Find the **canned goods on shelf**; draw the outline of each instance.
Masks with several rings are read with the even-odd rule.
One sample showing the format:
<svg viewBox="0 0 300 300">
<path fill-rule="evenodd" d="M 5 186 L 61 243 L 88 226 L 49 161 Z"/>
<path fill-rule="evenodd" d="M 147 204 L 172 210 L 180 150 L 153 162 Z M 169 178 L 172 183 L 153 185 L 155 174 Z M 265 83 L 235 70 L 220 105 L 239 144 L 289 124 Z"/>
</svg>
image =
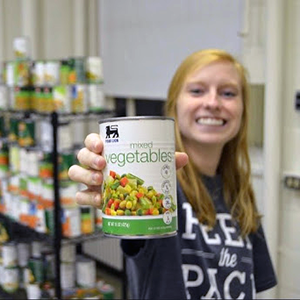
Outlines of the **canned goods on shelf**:
<svg viewBox="0 0 300 300">
<path fill-rule="evenodd" d="M 72 127 L 71 122 L 61 122 L 58 128 L 57 136 L 57 148 L 58 152 L 62 152 L 69 151 L 73 146 Z M 47 121 L 43 121 L 39 123 L 40 137 L 40 141 L 41 149 L 45 152 L 51 152 L 53 147 L 52 125 L 48 122 Z"/>
<path fill-rule="evenodd" d="M 88 111 L 88 102 L 87 85 L 83 84 L 75 84 L 71 86 L 71 111 L 74 113 L 83 113 Z"/>
<path fill-rule="evenodd" d="M 14 98 L 13 96 L 14 103 L 11 103 L 11 107 L 15 110 L 20 111 L 24 111 L 29 110 L 33 107 L 31 107 L 32 101 L 31 101 L 33 93 L 33 87 L 15 87 L 14 90 Z"/>
<path fill-rule="evenodd" d="M 54 250 L 43 250 L 42 255 L 43 260 L 44 262 L 45 276 L 45 280 L 46 282 L 53 281 L 55 278 L 55 255 L 53 251 Z"/>
<path fill-rule="evenodd" d="M 14 55 L 16 59 L 29 59 L 31 55 L 30 53 L 31 49 L 30 41 L 29 37 L 25 37 L 23 36 L 21 37 L 15 37 L 13 41 L 13 49 Z"/>
<path fill-rule="evenodd" d="M 19 119 L 15 118 L 11 118 L 9 119 L 9 123 L 8 140 L 11 142 L 15 142 L 18 140 L 18 136 L 19 128 L 18 130 Z"/>
<path fill-rule="evenodd" d="M 26 119 L 24 120 L 20 120 L 18 123 L 18 142 L 21 147 L 26 147 L 33 146 L 36 144 L 35 133 L 35 124 L 34 120 L 30 119 Z"/>
<path fill-rule="evenodd" d="M 70 68 L 69 61 L 66 59 L 64 59 L 60 61 L 60 83 L 61 85 L 65 85 L 69 84 L 69 78 Z"/>
<path fill-rule="evenodd" d="M 54 111 L 55 110 L 53 94 L 53 87 L 44 87 L 43 90 L 42 97 L 40 98 L 39 109 L 42 112 L 49 113 Z"/>
<path fill-rule="evenodd" d="M 103 283 L 105 284 L 102 284 L 99 288 L 101 294 L 103 298 L 101 299 L 114 299 L 115 290 L 113 286 L 107 283 Z"/>
<path fill-rule="evenodd" d="M 0 84 L 0 110 L 7 110 L 8 108 L 8 87 L 6 85 Z"/>
<path fill-rule="evenodd" d="M 45 208 L 49 208 L 53 207 L 54 203 L 54 188 L 53 179 L 46 179 L 42 181 L 41 190 L 41 196 L 39 200 L 39 201 Z"/>
<path fill-rule="evenodd" d="M 4 267 L 3 270 L 2 277 L 3 275 L 2 284 L 3 290 L 9 293 L 13 293 L 13 292 L 17 291 L 17 290 L 19 286 L 19 268 L 17 267 L 7 268 L 9 267 Z"/>
<path fill-rule="evenodd" d="M 43 258 L 41 257 L 36 257 L 38 258 L 32 257 L 30 257 L 28 262 L 28 266 L 31 272 L 34 279 L 33 282 L 42 283 L 44 282 L 45 278 L 45 274 Z"/>
<path fill-rule="evenodd" d="M 45 64 L 45 85 L 48 86 L 52 86 L 57 85 L 61 82 L 59 82 L 60 78 L 60 62 L 61 61 L 57 60 L 46 61 Z"/>
<path fill-rule="evenodd" d="M 32 62 L 29 60 L 20 60 L 18 61 L 14 61 L 14 85 L 17 86 L 22 87 L 31 85 L 31 66 Z"/>
<path fill-rule="evenodd" d="M 94 112 L 98 112 L 102 111 L 106 109 L 106 100 L 105 95 L 103 89 L 103 85 L 97 84 L 91 84 L 87 86 L 88 88 L 89 107 L 89 111 Z"/>
<path fill-rule="evenodd" d="M 2 245 L 2 260 L 3 266 L 6 268 L 15 267 L 18 265 L 18 261 L 17 244 L 14 242 L 8 242 Z"/>
<path fill-rule="evenodd" d="M 95 215 L 95 223 L 96 229 L 101 230 L 103 225 L 102 226 L 103 221 L 102 210 L 97 208 L 95 210 L 96 217 Z"/>
<path fill-rule="evenodd" d="M 95 216 L 94 207 L 88 206 L 80 206 L 81 216 L 81 233 L 84 234 L 90 234 L 94 232 L 95 230 Z"/>
<path fill-rule="evenodd" d="M 11 194 L 15 195 L 19 195 L 20 177 L 20 173 L 18 172 L 14 173 L 12 173 L 8 180 L 8 190 Z"/>
<path fill-rule="evenodd" d="M 63 113 L 70 113 L 71 111 L 71 90 L 70 86 L 66 85 L 61 85 L 53 87 L 53 93 L 54 109 L 56 112 Z"/>
<path fill-rule="evenodd" d="M 76 204 L 75 195 L 78 190 L 78 185 L 76 182 L 69 180 L 63 180 L 65 181 L 60 181 L 59 186 L 60 202 L 62 206 L 75 206 Z"/>
<path fill-rule="evenodd" d="M 76 206 L 74 207 L 63 207 L 62 210 L 62 232 L 63 236 L 70 238 L 73 237 L 77 237 L 81 235 L 82 234 L 81 225 L 81 215 L 80 208 Z"/>
<path fill-rule="evenodd" d="M 38 112 L 43 112 L 43 106 L 42 108 L 43 100 L 43 87 L 35 87 L 34 90 L 32 98 L 32 103 L 31 105 L 32 109 Z"/>
<path fill-rule="evenodd" d="M 85 257 L 81 255 L 78 255 L 76 259 L 76 282 L 79 287 L 88 288 L 94 288 L 96 285 L 96 264 L 95 260 Z"/>
<path fill-rule="evenodd" d="M 27 285 L 26 288 L 27 299 L 41 299 L 41 291 L 40 284 L 38 283 L 31 283 Z"/>
<path fill-rule="evenodd" d="M 8 162 L 9 154 L 9 150 L 7 142 L 3 141 L 0 141 L 0 166 L 4 166 L 8 167 L 9 161 Z"/>
<path fill-rule="evenodd" d="M 35 177 L 39 176 L 39 162 L 41 155 L 41 150 L 39 149 L 26 149 L 26 162 L 23 164 L 28 168 L 23 172 L 26 173 L 28 176 Z"/>
<path fill-rule="evenodd" d="M 62 289 L 67 289 L 74 288 L 75 286 L 75 265 L 74 263 L 62 262 L 60 266 L 61 270 L 61 285 Z"/>
<path fill-rule="evenodd" d="M 94 83 L 98 84 L 99 83 L 103 83 L 103 82 L 102 61 L 100 57 L 94 56 L 88 56 L 86 60 L 86 74 L 87 82 L 90 83 Z"/>
<path fill-rule="evenodd" d="M 52 154 L 47 152 L 43 152 L 42 155 L 42 156 L 39 162 L 39 174 L 40 178 L 46 179 L 49 178 L 53 178 L 53 169 L 52 158 Z"/>
<path fill-rule="evenodd" d="M 32 75 L 33 85 L 37 87 L 41 87 L 45 85 L 46 84 L 45 79 L 45 62 L 42 60 L 38 60 L 33 63 L 33 70 Z"/>
<path fill-rule="evenodd" d="M 40 195 L 42 180 L 40 177 L 30 176 L 28 176 L 27 186 L 28 190 L 28 197 L 29 201 L 36 201 L 39 199 Z"/>
<path fill-rule="evenodd" d="M 17 245 L 17 249 L 18 265 L 21 267 L 25 267 L 29 264 L 28 263 L 31 253 L 31 244 L 28 242 L 18 242 Z"/>
<path fill-rule="evenodd" d="M 74 263 L 76 259 L 76 245 L 74 244 L 63 244 L 61 248 L 60 253 L 61 261 L 64 262 Z"/>
<path fill-rule="evenodd" d="M 28 183 L 27 185 L 28 180 L 28 176 L 26 174 L 22 173 L 20 173 L 19 176 L 19 185 L 18 192 L 20 196 L 21 199 L 21 197 L 25 198 L 28 198 Z"/>
<path fill-rule="evenodd" d="M 15 62 L 13 61 L 9 61 L 5 62 L 5 84 L 10 87 L 14 87 L 15 85 Z"/>
<path fill-rule="evenodd" d="M 69 75 L 69 84 L 73 84 L 84 83 L 86 82 L 85 73 L 85 57 L 73 57 L 69 59 L 69 70 L 70 68 Z"/>
<path fill-rule="evenodd" d="M 74 152 L 72 151 L 67 151 L 59 154 L 58 161 L 58 176 L 60 180 L 67 180 L 69 179 L 68 172 L 69 169 L 75 162 Z"/>
<path fill-rule="evenodd" d="M 39 203 L 36 207 L 36 212 L 37 222 L 35 228 L 36 231 L 39 232 L 43 233 L 47 233 L 46 218 L 46 214 L 44 206 L 40 204 Z"/>
<path fill-rule="evenodd" d="M 31 244 L 31 254 L 33 258 L 41 258 L 42 256 L 42 254 L 43 242 L 36 240 L 37 241 L 32 241 Z"/>
<path fill-rule="evenodd" d="M 31 283 L 32 280 L 33 282 L 33 277 L 30 269 L 26 266 L 27 267 L 21 267 L 20 270 L 20 274 L 19 272 L 20 278 L 20 288 L 26 288 L 27 285 Z"/>
</svg>

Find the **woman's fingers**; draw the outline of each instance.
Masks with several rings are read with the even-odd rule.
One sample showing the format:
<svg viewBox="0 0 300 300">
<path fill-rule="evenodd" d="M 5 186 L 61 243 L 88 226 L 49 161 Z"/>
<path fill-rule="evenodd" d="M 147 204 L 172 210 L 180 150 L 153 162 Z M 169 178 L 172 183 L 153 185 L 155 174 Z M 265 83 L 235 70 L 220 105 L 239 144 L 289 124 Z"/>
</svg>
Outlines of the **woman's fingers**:
<svg viewBox="0 0 300 300">
<path fill-rule="evenodd" d="M 91 151 L 87 148 L 83 148 L 78 152 L 77 157 L 79 162 L 83 165 L 95 170 L 101 170 L 105 167 L 106 163 L 104 157 Z"/>
<path fill-rule="evenodd" d="M 85 190 L 76 192 L 76 202 L 80 205 L 89 205 L 98 208 L 100 208 L 101 204 L 101 196 L 100 191 L 95 191 L 88 189 Z"/>
<path fill-rule="evenodd" d="M 71 180 L 93 186 L 99 186 L 102 184 L 103 180 L 103 176 L 102 172 L 88 169 L 86 169 L 77 165 L 74 165 L 70 167 L 68 171 L 68 175 Z"/>
<path fill-rule="evenodd" d="M 176 168 L 177 170 L 183 167 L 187 164 L 189 159 L 187 154 L 184 152 L 176 152 L 175 155 Z"/>
<path fill-rule="evenodd" d="M 99 134 L 95 133 L 92 133 L 86 136 L 84 143 L 87 149 L 95 153 L 99 154 L 102 152 L 103 148 L 103 143 L 101 139 Z"/>
</svg>

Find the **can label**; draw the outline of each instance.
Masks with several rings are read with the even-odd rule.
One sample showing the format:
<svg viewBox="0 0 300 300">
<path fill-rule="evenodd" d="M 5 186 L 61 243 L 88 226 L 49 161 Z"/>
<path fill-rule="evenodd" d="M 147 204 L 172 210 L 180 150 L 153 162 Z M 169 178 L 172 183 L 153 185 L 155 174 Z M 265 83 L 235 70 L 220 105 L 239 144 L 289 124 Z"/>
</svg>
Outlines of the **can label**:
<svg viewBox="0 0 300 300">
<path fill-rule="evenodd" d="M 23 120 L 19 121 L 18 126 L 18 142 L 21 147 L 25 147 L 34 146 L 35 142 L 35 123 L 33 120 L 27 119 L 29 120 Z"/>
<path fill-rule="evenodd" d="M 87 57 L 86 66 L 86 76 L 88 83 L 103 83 L 102 61 L 101 57 Z"/>
<path fill-rule="evenodd" d="M 2 245 L 2 258 L 3 266 L 6 267 L 16 267 L 18 262 L 17 248 L 15 243 L 13 242 L 9 242 Z"/>
<path fill-rule="evenodd" d="M 62 226 L 63 236 L 68 237 L 76 237 L 81 235 L 81 221 L 80 216 L 81 218 L 80 212 L 80 208 L 78 207 L 72 207 L 68 208 L 66 207 L 62 209 Z"/>
<path fill-rule="evenodd" d="M 18 289 L 19 285 L 19 268 L 15 267 L 11 268 L 4 267 L 3 270 L 2 277 L 3 275 L 3 284 L 2 286 L 5 291 L 10 293 L 14 292 Z"/>
<path fill-rule="evenodd" d="M 71 96 L 70 87 L 67 85 L 59 85 L 54 87 L 53 88 L 53 95 L 54 107 L 55 111 L 62 113 L 70 113 L 71 111 Z"/>
<path fill-rule="evenodd" d="M 45 77 L 45 84 L 48 86 L 54 86 L 58 84 L 59 84 L 60 74 L 60 61 L 46 61 L 45 66 L 45 71 L 44 75 Z"/>
<path fill-rule="evenodd" d="M 81 256 L 77 256 L 76 259 L 76 282 L 79 287 L 86 288 L 94 288 L 96 285 L 96 264 L 95 260 Z"/>
<path fill-rule="evenodd" d="M 89 206 L 82 206 L 80 207 L 81 219 L 81 233 L 84 234 L 90 234 L 94 232 L 95 230 L 95 217 L 94 208 Z"/>
<path fill-rule="evenodd" d="M 103 171 L 104 179 L 102 191 L 103 232 L 108 235 L 117 236 L 123 236 L 135 238 L 145 238 L 171 236 L 176 234 L 177 224 L 176 172 L 174 154 L 175 156 L 174 120 L 170 118 L 156 117 L 130 117 L 126 118 L 114 118 L 100 121 L 100 135 L 104 143 L 104 149 L 103 153 L 107 164 Z"/>
<path fill-rule="evenodd" d="M 30 57 L 30 41 L 28 37 L 15 37 L 13 41 L 13 46 L 14 54 L 16 59 L 29 59 Z"/>
<path fill-rule="evenodd" d="M 45 62 L 43 61 L 35 61 L 33 67 L 33 72 L 32 76 L 33 84 L 34 86 L 38 86 L 40 87 L 44 85 L 45 85 Z"/>
</svg>

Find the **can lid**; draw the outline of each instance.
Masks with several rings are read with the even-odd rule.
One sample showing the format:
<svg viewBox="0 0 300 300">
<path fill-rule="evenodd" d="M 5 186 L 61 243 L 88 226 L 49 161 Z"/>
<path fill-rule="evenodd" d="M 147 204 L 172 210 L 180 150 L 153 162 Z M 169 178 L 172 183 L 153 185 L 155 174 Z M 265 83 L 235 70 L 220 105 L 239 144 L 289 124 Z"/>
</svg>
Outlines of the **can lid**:
<svg viewBox="0 0 300 300">
<path fill-rule="evenodd" d="M 174 118 L 170 117 L 160 116 L 134 116 L 130 117 L 117 117 L 101 119 L 99 122 L 99 124 L 109 122 L 120 121 L 124 121 L 141 120 L 139 121 L 148 120 L 169 120 L 174 121 Z"/>
</svg>

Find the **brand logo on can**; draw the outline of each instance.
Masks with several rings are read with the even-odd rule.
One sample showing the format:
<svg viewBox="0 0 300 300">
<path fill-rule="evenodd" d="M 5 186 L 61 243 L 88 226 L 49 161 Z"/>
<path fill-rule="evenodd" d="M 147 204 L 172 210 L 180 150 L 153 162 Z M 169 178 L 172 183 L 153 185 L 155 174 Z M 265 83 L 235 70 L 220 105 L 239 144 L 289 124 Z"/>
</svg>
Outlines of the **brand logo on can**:
<svg viewBox="0 0 300 300">
<path fill-rule="evenodd" d="M 112 125 L 109 125 L 105 127 L 106 129 L 106 135 L 105 142 L 107 143 L 118 142 L 119 140 L 119 134 L 118 125 L 116 124 Z"/>
</svg>

